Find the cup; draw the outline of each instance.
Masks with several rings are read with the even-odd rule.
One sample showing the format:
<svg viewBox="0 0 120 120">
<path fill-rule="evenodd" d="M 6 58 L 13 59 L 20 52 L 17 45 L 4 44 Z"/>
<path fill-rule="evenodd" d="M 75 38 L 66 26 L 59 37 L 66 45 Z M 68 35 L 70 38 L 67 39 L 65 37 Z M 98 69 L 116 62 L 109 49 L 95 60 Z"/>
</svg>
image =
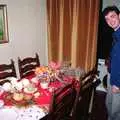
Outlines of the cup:
<svg viewBox="0 0 120 120">
<path fill-rule="evenodd" d="M 46 89 L 48 88 L 49 82 L 40 82 L 40 84 L 41 88 Z"/>
</svg>

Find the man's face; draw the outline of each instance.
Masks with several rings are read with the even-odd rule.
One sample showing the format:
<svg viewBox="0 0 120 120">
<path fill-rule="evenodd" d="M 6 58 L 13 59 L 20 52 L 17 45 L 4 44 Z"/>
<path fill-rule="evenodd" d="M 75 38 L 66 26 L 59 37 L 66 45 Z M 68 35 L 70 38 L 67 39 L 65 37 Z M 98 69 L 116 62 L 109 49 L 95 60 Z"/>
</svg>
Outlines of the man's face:
<svg viewBox="0 0 120 120">
<path fill-rule="evenodd" d="M 110 11 L 105 17 L 105 19 L 108 25 L 115 30 L 120 26 L 120 17 L 119 19 L 120 15 L 116 14 L 116 12 L 114 11 Z"/>
</svg>

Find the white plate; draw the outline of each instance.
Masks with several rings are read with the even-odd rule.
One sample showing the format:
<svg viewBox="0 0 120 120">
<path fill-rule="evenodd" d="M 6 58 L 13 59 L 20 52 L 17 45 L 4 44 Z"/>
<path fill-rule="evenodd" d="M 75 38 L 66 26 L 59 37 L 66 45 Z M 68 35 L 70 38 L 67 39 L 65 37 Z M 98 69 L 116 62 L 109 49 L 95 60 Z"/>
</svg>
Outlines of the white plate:
<svg viewBox="0 0 120 120">
<path fill-rule="evenodd" d="M 2 108 L 4 109 L 0 109 L 0 116 L 1 120 L 16 120 L 17 118 L 17 113 L 11 108 Z"/>
<path fill-rule="evenodd" d="M 33 88 L 33 90 L 29 90 L 28 88 L 24 88 L 24 92 L 30 94 L 31 94 L 37 91 L 37 88 Z"/>
</svg>

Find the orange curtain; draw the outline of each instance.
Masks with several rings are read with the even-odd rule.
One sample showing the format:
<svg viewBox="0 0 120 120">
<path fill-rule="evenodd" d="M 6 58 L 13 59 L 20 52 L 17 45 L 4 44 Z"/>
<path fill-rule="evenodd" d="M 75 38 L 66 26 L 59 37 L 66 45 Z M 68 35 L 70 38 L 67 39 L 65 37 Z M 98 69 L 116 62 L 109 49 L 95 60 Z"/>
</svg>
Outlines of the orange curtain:
<svg viewBox="0 0 120 120">
<path fill-rule="evenodd" d="M 49 58 L 48 56 L 49 61 L 61 61 L 59 62 L 66 61 L 70 61 L 73 67 L 77 67 L 79 66 L 85 70 L 86 72 L 90 70 L 95 66 L 96 62 L 96 55 L 97 41 L 98 23 L 100 0 L 47 0 L 47 10 L 48 30 L 48 48 Z"/>
</svg>

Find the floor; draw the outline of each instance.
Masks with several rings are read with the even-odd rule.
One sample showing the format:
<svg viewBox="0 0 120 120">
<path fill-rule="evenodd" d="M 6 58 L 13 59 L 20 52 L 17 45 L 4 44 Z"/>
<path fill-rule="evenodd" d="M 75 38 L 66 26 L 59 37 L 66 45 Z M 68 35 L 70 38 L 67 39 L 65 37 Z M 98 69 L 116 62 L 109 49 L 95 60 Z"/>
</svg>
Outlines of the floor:
<svg viewBox="0 0 120 120">
<path fill-rule="evenodd" d="M 84 109 L 80 109 L 81 104 L 86 104 L 84 103 L 78 104 L 78 108 L 79 108 L 77 111 L 77 120 L 107 120 L 107 111 L 105 105 L 105 101 L 106 93 L 101 91 L 96 91 L 94 99 L 93 109 L 92 110 L 92 114 L 88 115 L 86 115 L 88 114 L 84 115 L 82 113 Z"/>
<path fill-rule="evenodd" d="M 95 97 L 94 100 L 93 108 L 91 118 L 90 120 L 107 120 L 107 110 L 105 105 L 105 101 L 106 93 L 101 91 L 96 91 Z"/>
</svg>

